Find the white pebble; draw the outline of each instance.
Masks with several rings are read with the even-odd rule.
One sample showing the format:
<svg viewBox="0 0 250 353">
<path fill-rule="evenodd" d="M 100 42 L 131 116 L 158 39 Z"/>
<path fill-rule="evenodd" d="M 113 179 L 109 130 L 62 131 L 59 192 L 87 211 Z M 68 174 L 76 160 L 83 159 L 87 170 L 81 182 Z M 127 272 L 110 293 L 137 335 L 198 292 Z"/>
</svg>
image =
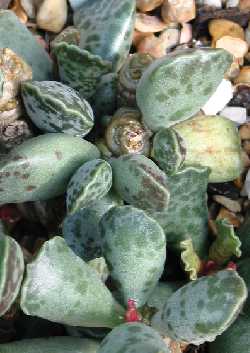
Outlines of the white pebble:
<svg viewBox="0 0 250 353">
<path fill-rule="evenodd" d="M 200 0 L 196 1 L 198 5 L 202 6 L 206 6 L 218 8 L 222 8 L 222 0 Z"/>
<path fill-rule="evenodd" d="M 37 15 L 37 19 L 36 17 L 38 27 L 47 31 L 50 31 L 55 33 L 59 33 L 63 28 L 66 22 L 67 18 L 67 1 L 65 0 L 44 0 L 39 8 Z"/>
<path fill-rule="evenodd" d="M 241 124 L 245 123 L 247 119 L 247 112 L 246 108 L 240 107 L 225 107 L 220 113 L 219 115 L 229 119 L 235 122 L 240 125 Z"/>
<path fill-rule="evenodd" d="M 206 116 L 207 115 L 215 115 L 223 109 L 233 97 L 233 87 L 230 81 L 225 79 L 223 79 L 219 86 L 217 88 L 215 92 L 209 99 L 202 109 Z"/>
</svg>

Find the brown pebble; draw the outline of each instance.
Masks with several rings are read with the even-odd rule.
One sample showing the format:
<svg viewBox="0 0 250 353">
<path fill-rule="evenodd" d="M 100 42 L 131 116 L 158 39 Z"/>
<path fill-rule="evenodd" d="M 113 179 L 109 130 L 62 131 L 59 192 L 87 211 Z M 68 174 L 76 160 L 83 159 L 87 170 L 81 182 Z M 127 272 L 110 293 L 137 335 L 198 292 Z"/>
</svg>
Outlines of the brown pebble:
<svg viewBox="0 0 250 353">
<path fill-rule="evenodd" d="M 245 152 L 249 155 L 250 155 L 250 140 L 243 140 L 242 145 L 243 148 Z"/>
<path fill-rule="evenodd" d="M 243 66 L 241 69 L 239 74 L 234 81 L 235 84 L 242 83 L 249 83 L 250 85 L 250 66 Z"/>
<path fill-rule="evenodd" d="M 151 11 L 158 7 L 162 4 L 164 0 L 136 0 L 136 5 L 139 10 L 143 12 Z"/>
<path fill-rule="evenodd" d="M 239 131 L 240 136 L 241 140 L 250 140 L 250 122 L 248 122 L 240 126 Z"/>
<path fill-rule="evenodd" d="M 195 0 L 164 0 L 161 10 L 161 14 L 163 19 L 166 23 L 183 23 L 188 22 L 195 18 L 196 14 L 196 9 Z"/>
<path fill-rule="evenodd" d="M 245 38 L 244 30 L 238 23 L 224 19 L 214 19 L 210 21 L 209 22 L 209 32 L 215 42 L 219 39 L 224 36 L 230 36 L 238 38 L 244 40 Z"/>
<path fill-rule="evenodd" d="M 232 225 L 237 228 L 240 226 L 243 220 L 241 216 L 237 216 L 235 213 L 230 211 L 224 207 L 222 207 L 219 212 L 218 216 L 217 216 L 216 220 L 225 219 Z"/>
<path fill-rule="evenodd" d="M 167 27 L 167 24 L 160 19 L 159 17 L 145 14 L 143 13 L 137 13 L 136 15 L 135 28 L 137 31 L 142 32 L 150 33 L 159 32 L 163 30 Z"/>
<path fill-rule="evenodd" d="M 221 205 L 225 207 L 229 210 L 235 213 L 237 213 L 241 212 L 241 205 L 238 200 L 233 200 L 222 195 L 214 195 L 213 197 L 214 201 L 215 201 Z"/>
</svg>

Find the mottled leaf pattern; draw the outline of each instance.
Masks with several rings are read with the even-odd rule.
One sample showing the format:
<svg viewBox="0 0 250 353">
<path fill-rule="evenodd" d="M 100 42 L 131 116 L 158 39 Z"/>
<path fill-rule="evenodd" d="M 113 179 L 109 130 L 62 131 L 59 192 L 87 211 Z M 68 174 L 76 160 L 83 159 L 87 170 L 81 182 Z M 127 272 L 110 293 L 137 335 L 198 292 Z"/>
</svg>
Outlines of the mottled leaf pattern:
<svg viewBox="0 0 250 353">
<path fill-rule="evenodd" d="M 25 314 L 41 317 L 51 321 L 74 326 L 101 327 L 113 327 L 122 322 L 123 310 L 113 298 L 109 291 L 102 282 L 95 270 L 74 254 L 66 244 L 63 238 L 59 237 L 55 237 L 49 241 L 45 242 L 41 249 L 37 258 L 31 263 L 27 265 L 27 274 L 22 287 L 21 300 L 21 307 Z"/>
<path fill-rule="evenodd" d="M 68 213 L 74 213 L 85 207 L 95 200 L 99 200 L 106 195 L 109 191 L 112 185 L 112 169 L 109 163 L 104 160 L 97 159 L 85 163 L 83 166 L 78 169 L 71 179 L 68 185 L 67 190 L 67 196 L 66 200 Z"/>
<path fill-rule="evenodd" d="M 146 215 L 143 211 L 130 206 L 122 206 L 113 208 L 105 214 L 100 223 L 103 241 L 103 255 L 107 261 L 112 277 L 115 282 L 120 297 L 125 306 L 129 299 L 134 299 L 139 307 L 143 305 L 146 301 L 156 285 L 163 271 L 166 255 L 166 242 L 164 233 L 161 227 L 153 219 Z"/>
<path fill-rule="evenodd" d="M 109 334 L 105 338 L 101 343 L 100 347 L 97 353 L 143 353 L 170 353 L 170 350 L 159 334 L 155 332 L 152 328 L 141 323 L 127 323 L 117 327 Z"/>
<path fill-rule="evenodd" d="M 12 149 L 0 162 L 0 204 L 42 200 L 50 199 L 65 192 L 68 183 L 70 178 L 79 167 L 85 162 L 99 157 L 99 152 L 97 148 L 89 142 L 76 137 L 61 133 L 48 133 L 31 139 Z"/>
<path fill-rule="evenodd" d="M 102 76 L 96 87 L 96 91 L 94 96 L 93 98 L 94 102 L 93 104 L 94 110 L 98 117 L 102 117 L 104 115 L 113 115 L 116 109 L 117 87 L 117 83 L 118 79 L 117 77 L 117 73 L 109 73 L 107 74 Z"/>
<path fill-rule="evenodd" d="M 216 239 L 210 247 L 209 252 L 209 258 L 217 263 L 221 265 L 228 261 L 233 255 L 237 257 L 241 257 L 241 251 L 240 249 L 241 243 L 239 239 L 235 234 L 233 225 L 229 224 L 227 220 L 223 219 L 224 220 L 219 220 L 215 222 L 217 233 Z"/>
<path fill-rule="evenodd" d="M 125 155 L 111 161 L 113 172 L 113 178 L 114 188 L 117 192 L 126 202 L 131 204 L 136 207 L 146 210 L 152 211 L 159 211 L 166 210 L 168 206 L 170 194 L 168 188 L 167 178 L 164 172 L 162 172 L 154 162 L 148 158 L 142 155 Z"/>
<path fill-rule="evenodd" d="M 137 103 L 141 111 L 146 125 L 153 131 L 157 131 L 162 128 L 166 128 L 189 118 L 199 111 L 213 93 L 221 82 L 225 73 L 231 65 L 233 58 L 228 52 L 221 49 L 212 49 L 190 49 L 174 52 L 160 59 L 155 60 L 144 73 L 139 83 L 136 94 Z"/>
<path fill-rule="evenodd" d="M 0 344 L 0 349 L 1 353 L 35 353 L 33 352 L 40 353 L 96 353 L 100 344 L 96 340 L 67 337 L 50 337 L 52 338 L 47 338 L 27 339 L 9 343 L 4 344 Z"/>
<path fill-rule="evenodd" d="M 238 275 L 236 271 L 230 270 L 224 270 L 215 274 L 200 278 L 187 284 L 175 292 L 168 300 L 162 311 L 161 317 L 158 314 L 158 326 L 162 333 L 177 341 L 181 341 L 198 345 L 207 341 L 211 342 L 219 335 L 223 333 L 236 319 L 247 296 L 247 290 L 243 279 Z"/>
<path fill-rule="evenodd" d="M 135 0 L 88 0 L 82 4 L 80 8 L 74 13 L 74 23 L 80 30 L 80 47 L 113 63 L 113 69 L 118 71 L 127 57 L 132 43 L 132 37 L 134 28 L 135 14 Z"/>
<path fill-rule="evenodd" d="M 92 108 L 86 100 L 80 98 L 76 91 L 69 87 L 59 82 L 53 81 L 44 81 L 40 82 L 36 81 L 30 81 L 22 84 L 22 96 L 26 111 L 35 125 L 43 131 L 48 132 L 64 132 L 75 136 L 84 137 L 92 128 L 94 124 L 94 118 Z"/>
<path fill-rule="evenodd" d="M 24 269 L 24 260 L 22 251 L 18 243 L 12 238 L 6 235 L 2 234 L 1 230 L 0 245 L 0 316 L 2 316 L 6 313 L 18 296 L 22 281 L 23 277 Z"/>
<path fill-rule="evenodd" d="M 69 44 L 63 42 L 54 45 L 53 52 L 56 57 L 58 65 L 60 78 L 63 83 L 78 91 L 81 97 L 88 99 L 92 97 L 96 90 L 97 83 L 98 83 L 102 75 L 106 74 L 110 72 L 112 66 L 110 62 L 103 60 L 100 56 L 94 55 L 89 52 L 85 50 L 80 49 L 78 46 Z"/>
</svg>

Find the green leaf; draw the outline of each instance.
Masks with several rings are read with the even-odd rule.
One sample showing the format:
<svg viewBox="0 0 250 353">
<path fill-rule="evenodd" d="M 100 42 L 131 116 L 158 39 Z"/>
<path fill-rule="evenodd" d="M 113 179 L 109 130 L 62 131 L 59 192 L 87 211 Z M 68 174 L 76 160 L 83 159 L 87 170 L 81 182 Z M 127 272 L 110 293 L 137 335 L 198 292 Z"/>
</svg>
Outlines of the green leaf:
<svg viewBox="0 0 250 353">
<path fill-rule="evenodd" d="M 19 203 L 29 201 L 38 201 L 50 199 L 65 192 L 69 179 L 80 166 L 85 162 L 99 157 L 99 151 L 93 144 L 80 138 L 61 133 L 48 133 L 28 140 L 11 150 L 0 162 L 0 177 L 1 181 L 0 196 L 0 204 L 11 203 Z"/>
<path fill-rule="evenodd" d="M 157 131 L 162 128 L 167 128 L 191 117 L 200 110 L 214 92 L 223 79 L 224 75 L 231 65 L 233 58 L 226 50 L 205 48 L 201 49 L 190 49 L 174 52 L 154 61 L 144 73 L 139 83 L 136 94 L 137 103 L 142 113 L 146 125 L 153 131 Z"/>
<path fill-rule="evenodd" d="M 80 96 L 86 99 L 91 98 L 95 93 L 97 84 L 102 76 L 103 75 L 109 73 L 111 70 L 112 64 L 108 61 L 104 61 L 100 56 L 91 54 L 90 52 L 81 49 L 75 45 L 62 42 L 55 45 L 53 49 L 53 53 L 56 57 L 59 69 L 59 75 L 62 82 L 67 85 L 79 92 Z"/>
<path fill-rule="evenodd" d="M 67 337 L 51 337 L 49 338 L 45 338 L 27 339 L 9 343 L 4 344 L 0 344 L 0 349 L 1 353 L 35 353 L 33 352 L 42 353 L 96 353 L 100 344 L 99 342 L 91 339 L 86 339 Z"/>
<path fill-rule="evenodd" d="M 159 282 L 151 294 L 147 302 L 147 306 L 152 307 L 160 311 L 166 303 L 166 302 L 171 296 L 174 292 L 182 286 L 182 282 Z"/>
<path fill-rule="evenodd" d="M 197 345 L 204 343 L 206 341 L 212 342 L 217 336 L 221 334 L 236 320 L 247 297 L 247 291 L 246 286 L 242 278 L 233 270 L 224 270 L 212 275 L 200 278 L 187 284 L 175 292 L 168 300 L 160 315 L 153 317 L 153 326 L 157 325 L 163 334 L 176 341 L 190 343 Z"/>
<path fill-rule="evenodd" d="M 158 211 L 167 210 L 170 196 L 168 188 L 167 178 L 164 172 L 160 170 L 158 166 L 150 159 L 142 155 L 131 154 L 122 156 L 116 159 L 111 159 L 111 164 L 113 172 L 113 182 L 114 188 L 124 201 L 144 210 L 153 211 Z"/>
<path fill-rule="evenodd" d="M 130 47 L 132 43 L 132 39 L 135 19 L 135 0 L 123 0 L 122 2 L 119 0 L 93 0 L 84 2 L 81 6 L 74 14 L 74 23 L 80 30 L 80 47 L 94 54 L 99 55 L 104 59 L 113 63 L 113 70 L 118 71 L 129 54 Z"/>
<path fill-rule="evenodd" d="M 211 172 L 209 178 L 209 182 L 213 183 L 230 181 L 236 179 L 241 173 L 243 169 L 243 165 L 241 155 L 241 142 L 237 126 L 234 122 L 220 116 L 196 116 L 173 127 L 181 137 L 186 151 L 184 164 L 187 165 L 199 164 L 210 168 Z"/>
<path fill-rule="evenodd" d="M 94 269 L 95 270 L 102 281 L 103 282 L 105 283 L 110 273 L 106 262 L 104 258 L 102 257 L 98 257 L 100 258 L 91 259 L 93 260 L 88 261 L 88 265 Z"/>
<path fill-rule="evenodd" d="M 209 251 L 209 258 L 214 261 L 220 265 L 222 265 L 228 261 L 234 254 L 237 258 L 241 256 L 241 251 L 240 249 L 241 243 L 239 239 L 235 234 L 233 225 L 229 224 L 225 218 L 221 220 L 215 221 L 217 232 L 216 240 L 211 244 Z"/>
<path fill-rule="evenodd" d="M 243 223 L 239 228 L 237 231 L 237 237 L 238 235 L 240 242 L 241 240 L 241 245 L 242 257 L 250 257 L 250 212 L 248 211 L 245 216 L 244 222 Z"/>
<path fill-rule="evenodd" d="M 201 261 L 199 257 L 196 253 L 194 249 L 192 239 L 188 239 L 180 242 L 180 246 L 182 250 L 181 255 L 181 259 L 184 265 L 184 271 L 188 273 L 190 280 L 196 280 L 198 276 L 199 271 L 201 267 Z"/>
<path fill-rule="evenodd" d="M 98 353 L 143 353 L 170 353 L 170 349 L 162 339 L 161 336 L 150 327 L 145 325 L 141 323 L 127 323 L 117 327 L 109 334 L 105 338 L 101 343 Z"/>
<path fill-rule="evenodd" d="M 245 259 L 241 259 L 238 263 L 237 261 L 237 271 L 239 274 L 243 279 L 244 280 L 247 287 L 248 293 L 248 297 L 244 305 L 243 312 L 245 314 L 250 317 L 250 294 L 249 296 L 250 290 L 250 270 L 249 272 L 250 264 L 250 258 L 243 258 Z"/>
<path fill-rule="evenodd" d="M 207 205 L 207 190 L 209 171 L 207 168 L 199 166 L 191 166 L 189 167 L 185 167 L 180 170 L 174 175 L 168 176 L 166 182 L 170 195 L 170 201 L 167 211 L 161 212 L 151 212 L 150 215 L 155 218 L 164 230 L 168 240 L 168 247 L 180 254 L 181 248 L 181 241 L 191 238 L 192 240 L 194 249 L 200 257 L 206 256 L 208 242 L 207 235 L 208 212 Z"/>
<path fill-rule="evenodd" d="M 24 261 L 23 254 L 21 248 L 17 242 L 12 238 L 8 236 L 3 234 L 1 229 L 0 246 L 0 316 L 3 316 L 9 309 L 18 296 L 22 281 L 24 272 Z"/>
<path fill-rule="evenodd" d="M 44 243 L 36 259 L 27 266 L 27 274 L 22 287 L 21 300 L 21 307 L 25 314 L 41 317 L 48 320 L 74 326 L 101 327 L 113 327 L 123 321 L 124 311 L 114 299 L 94 270 L 72 252 L 67 246 L 63 238 L 56 237 Z"/>
<path fill-rule="evenodd" d="M 36 81 L 30 81 L 22 84 L 22 96 L 26 111 L 30 118 L 37 127 L 43 131 L 48 132 L 64 132 L 76 136 L 83 137 L 88 134 L 94 125 L 94 117 L 92 109 L 88 102 L 80 97 L 76 91 L 69 87 L 59 82 L 53 81 L 44 81 L 40 82 Z"/>
<path fill-rule="evenodd" d="M 109 163 L 104 160 L 96 159 L 85 163 L 82 167 L 80 167 L 72 177 L 68 185 L 67 190 L 67 196 L 66 200 L 68 213 L 72 214 L 89 205 L 93 201 L 102 199 L 109 191 L 112 185 L 112 169 Z"/>
<path fill-rule="evenodd" d="M 113 208 L 105 214 L 100 223 L 103 241 L 103 255 L 107 261 L 112 277 L 115 282 L 117 289 L 123 303 L 126 306 L 129 299 L 134 299 L 140 308 L 146 301 L 156 285 L 163 271 L 166 255 L 166 242 L 164 232 L 157 222 L 148 216 L 143 211 L 130 206 L 122 206 Z"/>
</svg>

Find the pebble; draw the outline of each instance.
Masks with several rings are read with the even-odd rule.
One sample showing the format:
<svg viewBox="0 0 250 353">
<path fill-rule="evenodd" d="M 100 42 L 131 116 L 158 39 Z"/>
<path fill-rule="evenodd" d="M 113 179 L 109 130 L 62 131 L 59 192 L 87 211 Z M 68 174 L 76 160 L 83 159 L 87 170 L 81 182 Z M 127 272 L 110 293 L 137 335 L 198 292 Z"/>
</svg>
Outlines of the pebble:
<svg viewBox="0 0 250 353">
<path fill-rule="evenodd" d="M 235 84 L 242 83 L 249 83 L 250 85 L 250 66 L 245 66 L 243 67 L 242 67 L 239 74 L 234 81 Z"/>
<path fill-rule="evenodd" d="M 167 27 L 167 24 L 160 19 L 156 16 L 150 16 L 146 14 L 141 13 L 137 13 L 136 15 L 135 28 L 137 31 L 144 32 L 151 32 L 151 33 L 155 32 L 159 32 L 163 30 Z"/>
<path fill-rule="evenodd" d="M 214 195 L 213 197 L 214 201 L 215 201 L 225 207 L 229 210 L 236 213 L 241 212 L 241 205 L 239 201 L 237 200 L 233 200 L 224 196 L 220 195 Z"/>
<path fill-rule="evenodd" d="M 66 22 L 67 18 L 67 1 L 65 0 L 44 0 L 40 7 L 39 8 L 36 19 L 38 27 L 44 30 L 56 33 L 60 32 L 63 28 Z"/>
<path fill-rule="evenodd" d="M 182 23 L 182 28 L 180 34 L 180 38 L 179 43 L 182 44 L 189 43 L 192 39 L 192 25 L 189 23 Z"/>
<path fill-rule="evenodd" d="M 75 11 L 80 8 L 83 4 L 87 2 L 87 0 L 69 0 L 70 5 L 73 10 Z"/>
<path fill-rule="evenodd" d="M 147 37 L 152 35 L 152 33 L 148 32 L 147 33 L 138 31 L 136 30 L 134 30 L 133 35 L 133 39 L 132 41 L 133 45 L 137 47 L 142 40 Z"/>
<path fill-rule="evenodd" d="M 164 0 L 161 10 L 161 14 L 163 19 L 166 23 L 172 23 L 170 22 L 179 23 L 183 23 L 188 22 L 195 18 L 196 14 L 196 9 L 195 0 Z"/>
<path fill-rule="evenodd" d="M 250 123 L 248 122 L 244 124 L 239 128 L 239 132 L 241 140 L 250 140 Z"/>
<path fill-rule="evenodd" d="M 240 0 L 240 10 L 250 10 L 250 0 Z"/>
<path fill-rule="evenodd" d="M 217 88 L 215 92 L 209 99 L 205 105 L 203 106 L 202 111 L 207 115 L 215 115 L 223 109 L 233 97 L 233 87 L 230 81 L 228 80 L 223 79 L 219 86 Z"/>
<path fill-rule="evenodd" d="M 226 19 L 214 19 L 209 22 L 209 27 L 208 25 L 210 35 L 211 35 L 214 41 L 216 41 L 222 37 L 225 36 L 229 36 L 239 38 L 243 40 L 245 36 L 243 28 L 237 23 L 230 21 Z"/>
<path fill-rule="evenodd" d="M 250 198 L 250 168 L 248 171 L 245 179 L 243 188 L 241 192 L 241 196 L 247 196 L 249 200 Z"/>
<path fill-rule="evenodd" d="M 239 38 L 237 38 L 230 36 L 222 36 L 216 43 L 216 48 L 221 48 L 226 50 L 230 53 L 242 64 L 244 62 L 241 62 L 248 51 L 248 46 L 247 42 Z"/>
<path fill-rule="evenodd" d="M 20 0 L 20 3 L 23 8 L 27 14 L 30 19 L 35 19 L 36 15 L 37 9 L 42 2 L 44 0 Z"/>
<path fill-rule="evenodd" d="M 241 124 L 245 123 L 247 118 L 247 112 L 246 108 L 240 107 L 225 107 L 220 113 L 219 115 L 227 118 L 235 122 L 240 125 Z"/>
<path fill-rule="evenodd" d="M 136 6 L 140 11 L 145 12 L 154 10 L 157 6 L 158 7 L 162 4 L 164 0 L 136 0 Z"/>
<path fill-rule="evenodd" d="M 14 1 L 11 7 L 10 6 L 10 10 L 14 12 L 21 22 L 25 24 L 26 23 L 27 23 L 28 18 L 27 14 L 23 8 L 20 0 L 14 0 Z"/>
<path fill-rule="evenodd" d="M 249 155 L 250 155 L 250 140 L 245 140 L 242 142 L 242 146 L 245 152 Z"/>
<path fill-rule="evenodd" d="M 218 8 L 222 8 L 222 0 L 198 0 L 197 3 L 200 6 L 204 6 Z"/>
<path fill-rule="evenodd" d="M 243 220 L 243 217 L 239 215 L 238 217 L 234 212 L 228 210 L 227 208 L 223 207 L 222 207 L 219 212 L 218 216 L 217 216 L 216 220 L 225 219 L 232 225 L 237 228 L 240 226 Z"/>
</svg>

